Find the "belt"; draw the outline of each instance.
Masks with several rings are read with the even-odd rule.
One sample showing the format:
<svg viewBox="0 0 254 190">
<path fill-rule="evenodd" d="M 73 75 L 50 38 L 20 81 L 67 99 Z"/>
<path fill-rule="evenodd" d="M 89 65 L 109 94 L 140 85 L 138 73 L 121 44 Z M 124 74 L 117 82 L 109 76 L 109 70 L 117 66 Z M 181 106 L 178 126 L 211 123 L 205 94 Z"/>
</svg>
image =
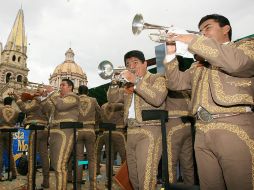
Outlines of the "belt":
<svg viewBox="0 0 254 190">
<path fill-rule="evenodd" d="M 212 114 L 206 110 L 206 109 L 201 106 L 200 105 L 197 111 L 196 118 L 198 120 L 200 120 L 204 122 L 209 122 L 213 121 L 213 119 L 228 117 L 234 116 L 242 114 L 242 112 L 236 113 L 224 113 L 216 114 Z M 246 112 L 251 112 L 247 110 L 249 109 L 246 109 Z"/>
</svg>

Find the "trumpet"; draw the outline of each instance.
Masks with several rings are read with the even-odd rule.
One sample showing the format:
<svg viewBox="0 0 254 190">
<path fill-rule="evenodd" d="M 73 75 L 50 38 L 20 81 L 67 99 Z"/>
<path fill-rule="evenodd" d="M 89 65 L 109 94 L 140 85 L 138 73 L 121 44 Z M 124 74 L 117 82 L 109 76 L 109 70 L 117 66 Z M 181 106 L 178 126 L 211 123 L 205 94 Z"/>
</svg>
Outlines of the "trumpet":
<svg viewBox="0 0 254 190">
<path fill-rule="evenodd" d="M 101 62 L 100 63 L 98 66 L 98 73 L 101 78 L 107 80 L 107 79 L 111 79 L 111 80 L 116 82 L 120 82 L 124 84 L 128 83 L 128 82 L 121 74 L 123 71 L 128 70 L 125 66 L 121 66 L 116 68 L 115 69 L 112 63 L 109 61 L 105 60 Z M 131 70 L 132 73 L 134 73 L 134 70 Z"/>
<path fill-rule="evenodd" d="M 176 29 L 173 25 L 169 26 L 162 26 L 153 24 L 145 23 L 143 18 L 142 14 L 136 14 L 132 22 L 132 31 L 134 35 L 139 35 L 143 30 L 148 29 L 154 29 L 159 30 L 159 33 L 151 33 L 149 34 L 149 38 L 153 41 L 157 42 L 162 43 L 166 42 L 168 32 L 175 33 Z M 185 30 L 186 32 L 196 34 L 200 34 L 200 32 L 198 32 L 190 30 Z"/>
</svg>

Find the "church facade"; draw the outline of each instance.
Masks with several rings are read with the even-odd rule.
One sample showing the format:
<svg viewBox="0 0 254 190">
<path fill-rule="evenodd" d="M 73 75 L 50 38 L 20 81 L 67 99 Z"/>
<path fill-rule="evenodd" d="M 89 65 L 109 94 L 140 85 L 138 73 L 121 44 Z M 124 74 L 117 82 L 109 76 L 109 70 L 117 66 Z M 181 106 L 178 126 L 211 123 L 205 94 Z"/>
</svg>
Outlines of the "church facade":
<svg viewBox="0 0 254 190">
<path fill-rule="evenodd" d="M 2 102 L 4 98 L 8 96 L 8 94 L 15 91 L 15 93 L 20 94 L 23 92 L 33 92 L 40 84 L 28 81 L 28 77 L 29 69 L 27 66 L 27 39 L 25 31 L 24 16 L 23 10 L 20 9 L 17 15 L 14 23 L 6 43 L 0 42 L 0 102 Z M 75 86 L 75 90 L 76 92 L 79 85 L 87 85 L 87 77 L 83 70 L 74 60 L 74 52 L 70 47 L 65 54 L 65 61 L 61 64 L 57 66 L 52 74 L 50 74 L 49 80 L 49 84 L 53 86 L 55 89 L 59 89 L 61 80 L 65 78 L 71 79 Z"/>
</svg>

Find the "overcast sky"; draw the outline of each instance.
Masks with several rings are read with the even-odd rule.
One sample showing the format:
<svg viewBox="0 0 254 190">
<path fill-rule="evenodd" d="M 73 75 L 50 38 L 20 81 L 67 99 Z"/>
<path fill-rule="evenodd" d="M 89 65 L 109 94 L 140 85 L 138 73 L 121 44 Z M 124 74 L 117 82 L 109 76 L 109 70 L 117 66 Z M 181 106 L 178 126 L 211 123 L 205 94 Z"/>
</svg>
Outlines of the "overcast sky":
<svg viewBox="0 0 254 190">
<path fill-rule="evenodd" d="M 94 87 L 109 82 L 99 78 L 97 72 L 97 68 L 99 63 L 104 60 L 109 60 L 116 66 L 124 65 L 123 61 L 123 57 L 126 52 L 133 49 L 138 49 L 143 51 L 147 59 L 155 57 L 154 48 L 158 44 L 150 40 L 148 36 L 150 31 L 144 31 L 138 36 L 132 35 L 131 25 L 133 18 L 136 13 L 140 13 L 143 15 L 145 22 L 155 24 L 167 26 L 174 25 L 181 28 L 191 30 L 198 30 L 197 24 L 202 16 L 209 14 L 216 13 L 224 15 L 230 20 L 233 30 L 233 40 L 249 35 L 254 33 L 254 0 L 213 0 L 209 1 L 205 0 L 178 0 L 176 1 L 168 0 L 64 0 L 0 0 L 0 40 L 4 46 L 13 25 L 16 15 L 22 4 L 25 20 L 25 30 L 28 40 L 28 58 L 27 63 L 30 70 L 28 77 L 29 81 L 48 84 L 49 75 L 53 72 L 55 67 L 63 62 L 65 58 L 65 53 L 70 46 L 75 54 L 75 62 L 79 64 L 87 75 L 89 87 Z"/>
</svg>

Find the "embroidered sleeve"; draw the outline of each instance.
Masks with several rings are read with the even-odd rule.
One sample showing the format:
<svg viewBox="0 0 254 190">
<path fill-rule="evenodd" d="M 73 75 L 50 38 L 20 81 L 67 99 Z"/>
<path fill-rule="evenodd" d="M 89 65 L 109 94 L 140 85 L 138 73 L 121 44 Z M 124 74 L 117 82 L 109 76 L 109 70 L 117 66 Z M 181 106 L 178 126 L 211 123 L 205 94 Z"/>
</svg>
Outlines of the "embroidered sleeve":
<svg viewBox="0 0 254 190">
<path fill-rule="evenodd" d="M 159 107 L 165 100 L 167 94 L 167 90 L 165 82 L 165 78 L 161 76 L 155 78 L 155 80 L 147 79 L 149 76 L 150 75 L 145 75 L 145 76 L 142 80 L 137 86 L 135 90 L 139 95 L 149 103 L 154 106 Z"/>
<path fill-rule="evenodd" d="M 244 77 L 250 77 L 254 76 L 254 39 L 242 40 L 236 43 L 220 44 L 216 40 L 202 36 L 194 38 L 189 46 L 189 50 L 194 54 L 196 54 L 208 61 L 211 65 L 217 67 L 227 73 L 233 76 Z"/>
<path fill-rule="evenodd" d="M 193 73 L 193 68 L 191 68 L 183 72 L 179 70 L 179 63 L 177 59 L 176 58 L 171 61 L 172 62 L 164 63 L 165 68 L 166 84 L 167 88 L 171 90 L 187 90 L 191 89 L 191 81 L 190 83 Z"/>
</svg>

